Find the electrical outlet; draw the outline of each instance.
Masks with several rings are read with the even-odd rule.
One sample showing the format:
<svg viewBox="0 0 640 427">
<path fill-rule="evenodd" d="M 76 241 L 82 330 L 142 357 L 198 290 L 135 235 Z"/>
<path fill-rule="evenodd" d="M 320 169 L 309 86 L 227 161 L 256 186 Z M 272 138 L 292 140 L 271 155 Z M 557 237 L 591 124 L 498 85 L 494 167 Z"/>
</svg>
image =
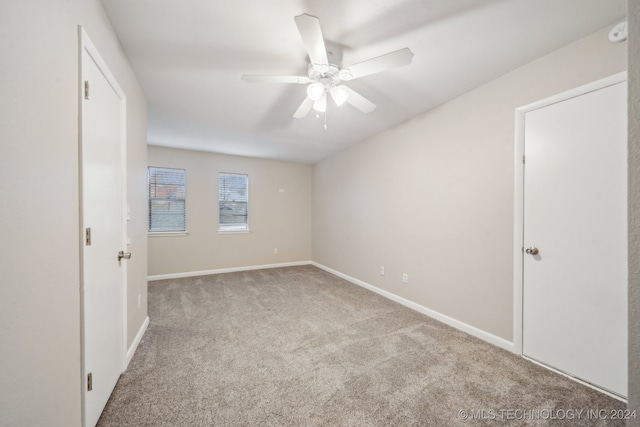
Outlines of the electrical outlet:
<svg viewBox="0 0 640 427">
<path fill-rule="evenodd" d="M 141 294 L 139 294 L 138 297 L 138 302 L 137 300 L 138 304 L 137 303 L 139 309 L 140 307 L 141 309 Z"/>
<path fill-rule="evenodd" d="M 385 270 L 384 266 L 381 266 L 380 269 L 380 275 L 383 276 L 385 275 Z"/>
<path fill-rule="evenodd" d="M 278 254 L 278 248 L 274 248 L 273 251 L 274 254 Z"/>
<path fill-rule="evenodd" d="M 406 284 L 408 284 L 408 274 L 404 273 L 403 272 L 402 278 L 402 282 Z"/>
</svg>

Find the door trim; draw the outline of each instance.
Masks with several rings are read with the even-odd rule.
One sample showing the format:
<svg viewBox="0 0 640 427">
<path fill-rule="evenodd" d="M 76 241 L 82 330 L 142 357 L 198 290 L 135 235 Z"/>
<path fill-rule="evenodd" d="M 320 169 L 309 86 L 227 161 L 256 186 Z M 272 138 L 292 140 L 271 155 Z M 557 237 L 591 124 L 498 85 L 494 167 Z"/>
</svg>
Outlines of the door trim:
<svg viewBox="0 0 640 427">
<path fill-rule="evenodd" d="M 625 71 L 535 102 L 515 109 L 515 145 L 514 168 L 514 235 L 513 258 L 513 353 L 523 355 L 523 267 L 524 256 L 523 252 L 524 244 L 524 167 L 525 113 L 586 94 L 600 89 L 627 81 L 627 72 Z"/>
<path fill-rule="evenodd" d="M 84 335 L 85 331 L 84 318 L 84 222 L 83 202 L 83 110 L 84 88 L 82 59 L 85 52 L 91 57 L 120 100 L 121 106 L 120 125 L 120 160 L 122 183 L 121 193 L 122 197 L 121 203 L 122 249 L 126 249 L 127 239 L 127 173 L 126 102 L 126 96 L 109 69 L 83 27 L 79 25 L 78 30 L 79 55 L 78 60 L 78 171 L 79 206 L 80 264 L 79 268 L 80 282 L 80 316 L 81 382 L 81 422 L 84 427 L 86 423 L 86 411 L 85 392 L 87 387 L 86 380 L 87 376 L 85 364 L 85 348 Z M 121 373 L 125 370 L 128 362 L 127 354 L 127 264 L 125 261 L 121 267 L 122 323 L 122 338 Z"/>
</svg>

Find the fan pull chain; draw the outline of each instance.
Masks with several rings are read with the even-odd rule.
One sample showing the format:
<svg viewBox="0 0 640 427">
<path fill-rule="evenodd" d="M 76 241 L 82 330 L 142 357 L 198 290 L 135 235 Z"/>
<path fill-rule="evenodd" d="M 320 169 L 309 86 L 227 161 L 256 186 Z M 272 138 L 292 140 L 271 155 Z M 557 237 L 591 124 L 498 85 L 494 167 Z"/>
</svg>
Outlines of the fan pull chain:
<svg viewBox="0 0 640 427">
<path fill-rule="evenodd" d="M 327 130 L 327 113 L 328 107 L 326 111 L 325 109 L 324 117 L 325 121 L 324 119 L 324 129 Z"/>
</svg>

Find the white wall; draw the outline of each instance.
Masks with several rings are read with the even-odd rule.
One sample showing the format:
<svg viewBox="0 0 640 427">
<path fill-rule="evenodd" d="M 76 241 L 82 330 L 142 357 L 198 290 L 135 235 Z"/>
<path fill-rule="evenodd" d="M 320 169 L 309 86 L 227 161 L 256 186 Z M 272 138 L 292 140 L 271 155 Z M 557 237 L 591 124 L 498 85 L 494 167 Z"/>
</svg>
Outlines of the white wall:
<svg viewBox="0 0 640 427">
<path fill-rule="evenodd" d="M 515 108 L 626 69 L 626 43 L 614 45 L 607 41 L 608 27 L 601 31 L 513 71 L 452 101 L 321 162 L 314 166 L 313 233 L 313 257 L 314 261 L 508 341 L 512 341 L 513 317 L 513 299 L 514 119 Z M 401 273 L 409 273 L 409 284 L 401 284 Z M 386 267 L 386 276 L 379 276 L 379 266 Z"/>
<path fill-rule="evenodd" d="M 83 25 L 127 96 L 129 198 L 133 217 L 129 225 L 134 257 L 129 265 L 129 295 L 146 294 L 146 205 L 145 201 L 146 147 L 146 100 L 98 0 L 21 0 L 0 2 L 0 178 L 0 218 L 3 226 L 0 249 L 0 407 L 0 424 L 10 426 L 80 426 L 81 420 L 80 277 L 79 273 L 78 116 L 78 24 Z M 141 309 L 128 307 L 128 331 L 138 331 L 146 315 L 146 305 Z"/>
<path fill-rule="evenodd" d="M 629 388 L 628 409 L 640 411 L 640 1 L 628 1 L 628 16 L 630 27 L 628 52 L 629 56 L 629 168 L 629 231 L 630 235 L 629 244 L 629 369 Z M 640 417 L 628 422 L 628 426 L 640 426 Z"/>
<path fill-rule="evenodd" d="M 186 170 L 186 227 L 189 235 L 177 237 L 149 237 L 149 276 L 184 273 L 250 266 L 306 261 L 311 260 L 311 165 L 305 164 L 148 146 L 148 160 L 150 166 L 179 168 Z M 218 172 L 249 174 L 249 219 L 250 233 L 234 234 L 218 234 L 218 228 Z M 274 248 L 278 248 L 278 254 L 274 254 Z"/>
</svg>

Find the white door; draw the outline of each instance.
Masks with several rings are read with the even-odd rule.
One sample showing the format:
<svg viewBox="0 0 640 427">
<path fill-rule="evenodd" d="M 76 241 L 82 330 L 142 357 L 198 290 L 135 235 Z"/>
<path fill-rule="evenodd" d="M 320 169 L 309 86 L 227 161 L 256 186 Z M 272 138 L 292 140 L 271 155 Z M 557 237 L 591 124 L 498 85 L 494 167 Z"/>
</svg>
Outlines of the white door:
<svg viewBox="0 0 640 427">
<path fill-rule="evenodd" d="M 123 190 L 124 108 L 124 97 L 102 61 L 84 33 L 82 33 L 83 44 L 82 55 L 82 109 L 81 178 L 83 253 L 83 365 L 84 413 L 86 427 L 95 425 L 123 369 L 123 305 L 124 261 L 118 261 L 118 252 L 124 248 Z"/>
<path fill-rule="evenodd" d="M 523 354 L 535 360 L 621 396 L 627 396 L 627 183 L 626 81 L 554 103 L 525 113 L 524 218 L 524 248 L 530 252 L 523 255 Z"/>
</svg>

